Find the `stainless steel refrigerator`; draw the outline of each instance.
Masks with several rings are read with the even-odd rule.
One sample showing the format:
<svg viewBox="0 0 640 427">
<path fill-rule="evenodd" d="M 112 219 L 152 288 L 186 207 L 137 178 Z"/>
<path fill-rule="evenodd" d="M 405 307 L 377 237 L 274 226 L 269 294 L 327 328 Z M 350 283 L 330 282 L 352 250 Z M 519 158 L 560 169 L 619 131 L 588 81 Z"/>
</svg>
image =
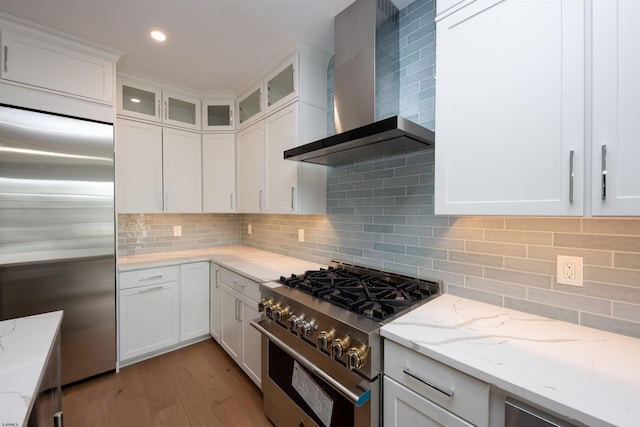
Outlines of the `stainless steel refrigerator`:
<svg viewBox="0 0 640 427">
<path fill-rule="evenodd" d="M 0 320 L 57 310 L 64 310 L 61 334 L 62 353 L 62 383 L 66 384 L 115 369 L 116 361 L 114 164 L 113 125 L 0 105 Z"/>
</svg>

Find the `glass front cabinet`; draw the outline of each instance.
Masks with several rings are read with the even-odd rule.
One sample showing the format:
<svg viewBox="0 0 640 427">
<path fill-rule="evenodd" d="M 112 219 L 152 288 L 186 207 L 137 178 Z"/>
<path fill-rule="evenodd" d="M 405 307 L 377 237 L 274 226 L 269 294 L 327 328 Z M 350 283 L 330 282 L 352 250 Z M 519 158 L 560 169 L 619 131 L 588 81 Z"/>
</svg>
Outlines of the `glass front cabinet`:
<svg viewBox="0 0 640 427">
<path fill-rule="evenodd" d="M 133 79 L 123 78 L 118 80 L 118 94 L 117 111 L 119 115 L 182 127 L 194 130 L 201 130 L 201 103 L 198 97 L 186 94 L 168 91 L 158 86 Z"/>
<path fill-rule="evenodd" d="M 218 130 L 222 131 L 233 130 L 235 129 L 235 104 L 234 99 L 230 97 L 231 98 L 212 98 L 203 100 L 202 107 L 202 130 L 207 131 L 214 131 Z"/>
</svg>

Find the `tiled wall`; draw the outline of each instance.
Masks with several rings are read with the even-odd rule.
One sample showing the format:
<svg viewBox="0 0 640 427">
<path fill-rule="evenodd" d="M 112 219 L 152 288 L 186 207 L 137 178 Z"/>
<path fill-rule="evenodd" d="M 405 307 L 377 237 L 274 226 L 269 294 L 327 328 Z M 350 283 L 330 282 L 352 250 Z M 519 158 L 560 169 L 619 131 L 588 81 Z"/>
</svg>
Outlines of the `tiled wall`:
<svg viewBox="0 0 640 427">
<path fill-rule="evenodd" d="M 118 218 L 118 254 L 122 256 L 194 249 L 198 249 L 240 244 L 240 216 L 229 214 L 119 214 Z M 174 237 L 173 228 L 177 225 L 181 226 L 181 236 Z"/>
<path fill-rule="evenodd" d="M 433 216 L 433 152 L 424 152 L 330 169 L 328 191 L 328 215 L 310 216 L 280 215 L 242 215 L 242 244 L 327 264 L 331 258 L 396 272 L 443 280 L 447 293 L 640 338 L 640 218 L 597 219 L 593 218 L 449 217 Z M 584 286 L 580 288 L 556 284 L 556 254 L 584 257 Z M 305 228 L 305 243 L 297 242 L 298 228 Z M 248 223 L 253 225 L 253 235 L 246 235 Z"/>
</svg>

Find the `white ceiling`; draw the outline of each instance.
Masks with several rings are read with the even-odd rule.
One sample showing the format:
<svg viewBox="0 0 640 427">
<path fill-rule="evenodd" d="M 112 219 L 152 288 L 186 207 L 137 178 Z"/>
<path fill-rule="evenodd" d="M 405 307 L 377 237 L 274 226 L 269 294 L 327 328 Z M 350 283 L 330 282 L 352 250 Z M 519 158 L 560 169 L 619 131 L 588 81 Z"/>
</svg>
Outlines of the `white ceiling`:
<svg viewBox="0 0 640 427">
<path fill-rule="evenodd" d="M 355 0 L 1 0 L 0 12 L 32 22 L 124 53 L 118 65 L 118 69 L 124 69 L 201 92 L 229 91 L 237 93 L 272 66 L 275 58 L 282 58 L 302 44 L 323 50 L 327 56 L 334 51 L 333 18 Z M 149 34 L 152 29 L 160 29 L 167 34 L 168 40 L 161 45 L 150 39 Z"/>
</svg>

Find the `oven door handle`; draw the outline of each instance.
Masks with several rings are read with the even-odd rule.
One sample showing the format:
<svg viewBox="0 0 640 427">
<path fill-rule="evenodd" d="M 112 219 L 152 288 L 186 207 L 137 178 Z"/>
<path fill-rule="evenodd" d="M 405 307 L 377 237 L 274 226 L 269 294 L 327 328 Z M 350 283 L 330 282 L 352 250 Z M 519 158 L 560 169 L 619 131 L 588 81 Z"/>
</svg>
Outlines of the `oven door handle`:
<svg viewBox="0 0 640 427">
<path fill-rule="evenodd" d="M 296 360 L 300 364 L 327 382 L 344 396 L 351 401 L 358 407 L 367 402 L 371 396 L 371 389 L 364 391 L 360 388 L 356 390 L 352 390 L 346 387 L 325 372 L 314 364 L 295 351 L 266 329 L 259 323 L 268 320 L 251 320 L 250 324 L 261 333 L 267 337 L 271 341 Z"/>
</svg>

